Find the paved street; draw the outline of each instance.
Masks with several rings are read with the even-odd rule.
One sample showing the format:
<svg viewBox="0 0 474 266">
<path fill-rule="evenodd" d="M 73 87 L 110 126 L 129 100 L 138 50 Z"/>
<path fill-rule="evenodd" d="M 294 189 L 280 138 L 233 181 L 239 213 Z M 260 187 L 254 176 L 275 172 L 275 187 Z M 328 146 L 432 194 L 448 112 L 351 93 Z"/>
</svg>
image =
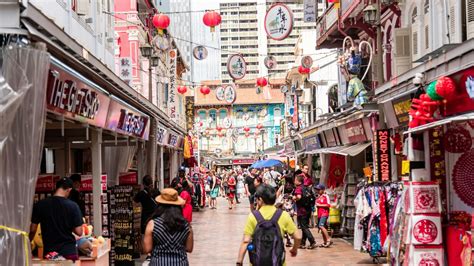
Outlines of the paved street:
<svg viewBox="0 0 474 266">
<path fill-rule="evenodd" d="M 244 224 L 249 211 L 247 201 L 237 206 L 237 209 L 229 210 L 226 201 L 220 197 L 217 210 L 211 210 L 207 208 L 203 211 L 197 213 L 193 213 L 193 226 L 195 237 L 194 251 L 189 256 L 190 265 L 235 265 L 239 246 L 242 238 Z M 332 265 L 374 265 L 368 254 L 363 254 L 353 250 L 351 245 L 339 239 L 334 239 L 335 244 L 329 249 L 320 248 L 313 250 L 299 250 L 298 256 L 294 258 L 288 256 L 287 261 L 287 265 L 323 265 L 327 266 Z M 314 230 L 313 235 L 317 236 L 317 242 L 322 243 L 320 235 Z M 248 265 L 248 255 L 246 258 L 246 265 Z"/>
</svg>

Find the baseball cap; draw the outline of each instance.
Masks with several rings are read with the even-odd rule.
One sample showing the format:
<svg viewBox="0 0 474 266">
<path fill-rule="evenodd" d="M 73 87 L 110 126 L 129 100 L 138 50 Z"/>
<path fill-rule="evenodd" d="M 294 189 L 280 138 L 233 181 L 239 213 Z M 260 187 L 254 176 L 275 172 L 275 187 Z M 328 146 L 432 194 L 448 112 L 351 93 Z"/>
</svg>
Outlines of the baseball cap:
<svg viewBox="0 0 474 266">
<path fill-rule="evenodd" d="M 74 185 L 72 179 L 71 179 L 67 177 L 64 177 L 60 179 L 56 182 L 56 189 L 62 188 L 65 189 L 73 188 Z"/>
<path fill-rule="evenodd" d="M 315 186 L 315 189 L 318 190 L 325 190 L 326 188 L 323 184 L 319 184 Z"/>
</svg>

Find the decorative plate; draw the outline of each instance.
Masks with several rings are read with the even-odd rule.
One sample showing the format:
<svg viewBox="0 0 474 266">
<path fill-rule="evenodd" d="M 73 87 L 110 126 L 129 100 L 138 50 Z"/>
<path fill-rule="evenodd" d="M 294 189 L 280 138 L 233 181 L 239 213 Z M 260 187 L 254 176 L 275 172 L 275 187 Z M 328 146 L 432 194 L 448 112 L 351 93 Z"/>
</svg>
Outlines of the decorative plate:
<svg viewBox="0 0 474 266">
<path fill-rule="evenodd" d="M 220 86 L 219 85 L 216 89 L 216 96 L 217 100 L 222 101 L 226 100 L 225 99 L 225 91 L 224 87 Z"/>
<path fill-rule="evenodd" d="M 226 117 L 225 119 L 224 117 L 223 124 L 222 122 L 224 128 L 228 129 L 232 127 L 232 120 L 230 118 Z"/>
<path fill-rule="evenodd" d="M 236 98 L 236 90 L 234 86 L 232 85 L 227 85 L 224 90 L 224 98 L 227 103 L 232 104 L 235 102 Z"/>
<path fill-rule="evenodd" d="M 277 64 L 277 61 L 275 57 L 271 55 L 267 56 L 266 56 L 264 60 L 264 64 L 266 67 L 266 68 L 271 70 L 272 69 L 276 68 Z"/>
<path fill-rule="evenodd" d="M 227 70 L 229 75 L 232 79 L 237 80 L 244 78 L 246 74 L 247 69 L 247 65 L 242 55 L 238 54 L 234 54 L 229 56 L 227 64 Z"/>
<path fill-rule="evenodd" d="M 200 45 L 201 46 L 196 46 L 193 50 L 193 54 L 194 58 L 198 60 L 202 60 L 206 59 L 208 55 L 208 51 L 207 50 L 204 46 Z"/>
<path fill-rule="evenodd" d="M 265 18 L 264 24 L 265 30 L 269 38 L 280 41 L 286 38 L 291 34 L 293 27 L 293 14 L 289 7 L 283 4 L 278 3 L 271 6 L 267 11 Z"/>
</svg>

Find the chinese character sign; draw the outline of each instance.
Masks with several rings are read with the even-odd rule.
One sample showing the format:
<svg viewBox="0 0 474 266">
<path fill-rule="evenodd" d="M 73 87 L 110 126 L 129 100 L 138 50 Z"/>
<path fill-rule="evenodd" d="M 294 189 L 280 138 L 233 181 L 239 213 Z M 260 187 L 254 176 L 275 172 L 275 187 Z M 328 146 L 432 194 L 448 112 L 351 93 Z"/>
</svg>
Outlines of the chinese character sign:
<svg viewBox="0 0 474 266">
<path fill-rule="evenodd" d="M 132 72 L 132 61 L 131 57 L 123 57 L 119 58 L 119 77 L 124 81 L 129 84 L 133 77 Z"/>
<path fill-rule="evenodd" d="M 187 96 L 186 99 L 185 103 L 186 121 L 186 128 L 188 131 L 193 129 L 194 123 L 194 97 L 192 96 Z"/>
<path fill-rule="evenodd" d="M 247 69 L 247 65 L 242 55 L 236 54 L 229 56 L 229 58 L 227 64 L 227 68 L 229 76 L 233 79 L 236 80 L 242 79 L 246 74 Z"/>
<path fill-rule="evenodd" d="M 177 58 L 177 49 L 173 49 L 169 51 L 168 56 L 168 73 L 169 81 L 168 104 L 168 114 L 172 120 L 176 122 L 177 118 L 177 105 L 176 84 L 176 80 Z"/>
<path fill-rule="evenodd" d="M 269 38 L 276 40 L 282 40 L 289 36 L 293 28 L 293 14 L 291 10 L 287 6 L 283 4 L 275 4 L 269 8 L 266 14 L 265 19 L 265 24 L 264 22 L 266 32 Z"/>
</svg>

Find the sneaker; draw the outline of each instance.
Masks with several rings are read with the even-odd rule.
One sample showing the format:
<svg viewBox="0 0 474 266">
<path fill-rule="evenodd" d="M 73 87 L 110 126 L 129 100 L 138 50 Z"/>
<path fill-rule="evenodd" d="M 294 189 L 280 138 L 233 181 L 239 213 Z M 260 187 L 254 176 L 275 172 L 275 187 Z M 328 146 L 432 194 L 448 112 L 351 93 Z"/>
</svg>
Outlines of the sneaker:
<svg viewBox="0 0 474 266">
<path fill-rule="evenodd" d="M 287 242 L 286 245 L 286 247 L 292 247 L 293 246 L 291 242 Z"/>
<path fill-rule="evenodd" d="M 306 249 L 306 246 L 304 245 L 300 245 L 299 249 Z"/>
<path fill-rule="evenodd" d="M 309 246 L 306 248 L 309 249 L 311 250 L 316 248 L 317 246 L 316 242 L 313 243 Z"/>
</svg>

